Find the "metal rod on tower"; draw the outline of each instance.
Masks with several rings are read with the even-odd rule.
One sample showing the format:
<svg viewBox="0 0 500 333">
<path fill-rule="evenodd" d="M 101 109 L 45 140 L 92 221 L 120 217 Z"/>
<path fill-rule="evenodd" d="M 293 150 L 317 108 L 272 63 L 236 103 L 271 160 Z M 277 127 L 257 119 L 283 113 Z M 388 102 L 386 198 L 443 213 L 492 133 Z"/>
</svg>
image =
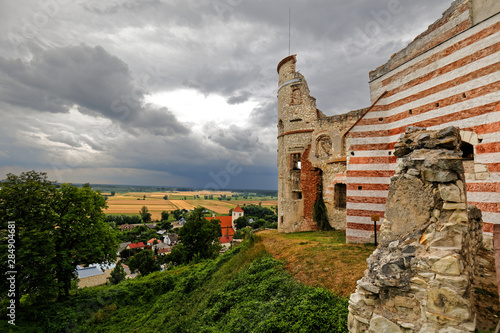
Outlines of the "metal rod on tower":
<svg viewBox="0 0 500 333">
<path fill-rule="evenodd" d="M 289 7 L 289 55 L 291 55 L 291 46 L 290 48 L 291 44 L 291 4 Z"/>
</svg>

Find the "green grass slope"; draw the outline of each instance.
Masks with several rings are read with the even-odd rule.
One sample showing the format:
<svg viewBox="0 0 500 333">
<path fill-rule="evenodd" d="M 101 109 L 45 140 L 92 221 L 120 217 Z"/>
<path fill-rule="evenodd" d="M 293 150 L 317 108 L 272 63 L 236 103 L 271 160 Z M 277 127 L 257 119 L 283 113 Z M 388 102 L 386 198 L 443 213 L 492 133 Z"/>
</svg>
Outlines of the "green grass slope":
<svg viewBox="0 0 500 333">
<path fill-rule="evenodd" d="M 347 299 L 336 296 L 326 289 L 315 288 L 298 283 L 285 271 L 283 263 L 272 258 L 264 249 L 262 243 L 249 240 L 214 260 L 178 268 L 123 282 L 115 286 L 107 286 L 77 290 L 67 301 L 60 303 L 50 303 L 36 306 L 23 304 L 17 315 L 15 328 L 4 321 L 0 322 L 0 331 L 7 332 L 198 332 L 347 332 Z"/>
</svg>

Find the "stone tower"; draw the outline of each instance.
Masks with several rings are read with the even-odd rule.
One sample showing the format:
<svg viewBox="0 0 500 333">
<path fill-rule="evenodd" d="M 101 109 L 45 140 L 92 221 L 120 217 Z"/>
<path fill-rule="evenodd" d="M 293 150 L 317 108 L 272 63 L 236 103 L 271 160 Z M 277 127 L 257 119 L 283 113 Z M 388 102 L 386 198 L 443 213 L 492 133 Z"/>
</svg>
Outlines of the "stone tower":
<svg viewBox="0 0 500 333">
<path fill-rule="evenodd" d="M 278 227 L 279 231 L 294 231 L 315 229 L 310 220 L 308 224 L 304 224 L 304 195 L 310 195 L 305 193 L 301 183 L 301 176 L 304 177 L 302 160 L 306 149 L 310 142 L 315 123 L 318 118 L 318 112 L 315 98 L 309 96 L 309 90 L 303 75 L 295 71 L 296 56 L 292 55 L 283 59 L 278 65 L 277 69 L 279 76 L 278 99 L 278 167 L 279 171 L 278 190 L 278 208 L 279 212 Z"/>
<path fill-rule="evenodd" d="M 366 109 L 352 111 L 342 115 L 326 116 L 316 107 L 316 99 L 309 94 L 309 89 L 304 76 L 295 70 L 296 56 L 292 55 L 283 59 L 278 65 L 279 82 L 278 93 L 278 168 L 279 172 L 278 189 L 278 231 L 287 232 L 317 230 L 317 225 L 313 218 L 315 204 L 322 197 L 325 204 L 329 224 L 336 229 L 345 229 L 346 225 L 346 166 L 345 133 L 361 116 Z"/>
</svg>

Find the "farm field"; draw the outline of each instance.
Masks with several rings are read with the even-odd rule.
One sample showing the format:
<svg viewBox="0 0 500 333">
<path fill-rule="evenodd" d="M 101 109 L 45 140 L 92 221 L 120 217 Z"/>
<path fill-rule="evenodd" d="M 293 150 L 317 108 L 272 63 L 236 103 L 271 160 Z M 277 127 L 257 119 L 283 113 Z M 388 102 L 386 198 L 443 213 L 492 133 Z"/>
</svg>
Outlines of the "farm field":
<svg viewBox="0 0 500 333">
<path fill-rule="evenodd" d="M 269 207 L 277 205 L 277 197 L 252 197 L 248 196 L 245 200 L 242 195 L 236 199 L 231 197 L 231 201 L 218 200 L 218 197 L 223 196 L 229 197 L 238 193 L 230 192 L 189 191 L 184 192 L 136 192 L 120 193 L 113 196 L 109 196 L 107 201 L 108 207 L 105 213 L 110 214 L 124 214 L 128 215 L 133 214 L 138 214 L 143 205 L 147 207 L 152 215 L 152 220 L 160 220 L 162 211 L 172 211 L 178 209 L 183 209 L 190 210 L 196 207 L 202 206 L 209 210 L 213 211 L 217 214 L 228 214 L 230 209 L 234 208 L 238 205 L 242 206 L 252 204 L 258 205 L 259 203 L 263 206 Z M 204 196 L 212 195 L 214 199 L 205 199 Z M 168 200 L 163 199 L 166 194 L 168 196 Z"/>
</svg>

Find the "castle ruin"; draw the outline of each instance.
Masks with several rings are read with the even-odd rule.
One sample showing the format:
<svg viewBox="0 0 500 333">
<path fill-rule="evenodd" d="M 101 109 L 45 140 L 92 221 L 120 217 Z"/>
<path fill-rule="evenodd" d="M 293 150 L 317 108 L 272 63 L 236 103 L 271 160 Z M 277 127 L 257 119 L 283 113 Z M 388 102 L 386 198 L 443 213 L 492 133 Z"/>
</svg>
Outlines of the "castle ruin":
<svg viewBox="0 0 500 333">
<path fill-rule="evenodd" d="M 373 214 L 385 218 L 390 180 L 396 170 L 395 143 L 410 125 L 436 130 L 451 126 L 460 127 L 461 147 L 468 203 L 477 206 L 482 212 L 484 241 L 488 248 L 492 247 L 493 226 L 500 223 L 500 2 L 489 0 L 455 0 L 444 14 L 405 48 L 393 55 L 389 61 L 370 73 L 370 95 L 372 104 L 369 108 L 329 117 L 316 108 L 315 98 L 311 97 L 304 76 L 295 70 L 296 55 L 285 57 L 278 65 L 279 82 L 278 89 L 278 167 L 279 171 L 278 192 L 278 229 L 283 232 L 317 230 L 318 226 L 313 217 L 315 204 L 321 196 L 324 200 L 330 225 L 346 232 L 348 242 L 357 243 L 373 242 Z"/>
</svg>

